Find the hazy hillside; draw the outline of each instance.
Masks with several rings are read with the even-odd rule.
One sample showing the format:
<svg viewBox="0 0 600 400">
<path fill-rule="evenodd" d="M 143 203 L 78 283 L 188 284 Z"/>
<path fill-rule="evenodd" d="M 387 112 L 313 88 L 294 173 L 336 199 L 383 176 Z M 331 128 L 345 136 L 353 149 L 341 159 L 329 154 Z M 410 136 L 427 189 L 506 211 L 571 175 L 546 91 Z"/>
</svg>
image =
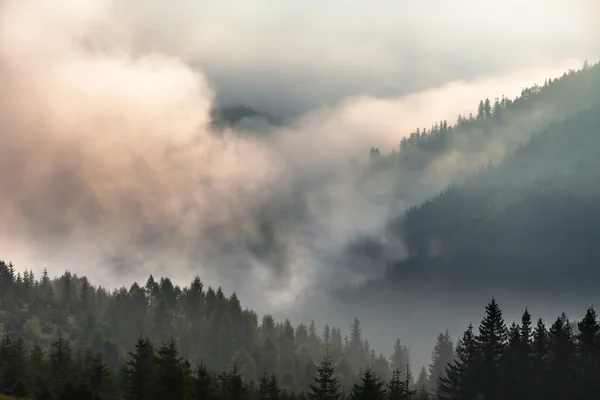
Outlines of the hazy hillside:
<svg viewBox="0 0 600 400">
<path fill-rule="evenodd" d="M 590 278 L 596 276 L 600 256 L 596 244 L 600 229 L 600 188 L 597 184 L 600 178 L 600 160 L 597 153 L 600 148 L 600 68 L 595 67 L 573 75 L 568 85 L 560 89 L 562 102 L 572 104 L 584 101 L 587 110 L 568 117 L 563 122 L 554 122 L 542 130 L 534 131 L 532 139 L 509 154 L 497 165 L 489 165 L 463 182 L 458 182 L 447 189 L 438 197 L 411 209 L 389 226 L 388 234 L 401 238 L 409 258 L 394 262 L 388 268 L 385 279 L 403 287 L 418 281 L 435 281 L 453 290 L 463 290 L 474 281 L 484 285 L 518 291 L 552 291 L 556 293 L 593 290 Z M 410 152 L 411 146 L 423 148 L 432 138 L 443 138 L 443 134 L 439 133 L 405 146 Z M 581 96 L 575 89 L 585 82 L 586 94 Z M 537 100 L 525 100 L 520 111 L 526 113 L 528 103 Z M 452 131 L 448 131 L 444 140 L 453 140 Z M 487 119 L 502 118 L 493 113 Z"/>
</svg>

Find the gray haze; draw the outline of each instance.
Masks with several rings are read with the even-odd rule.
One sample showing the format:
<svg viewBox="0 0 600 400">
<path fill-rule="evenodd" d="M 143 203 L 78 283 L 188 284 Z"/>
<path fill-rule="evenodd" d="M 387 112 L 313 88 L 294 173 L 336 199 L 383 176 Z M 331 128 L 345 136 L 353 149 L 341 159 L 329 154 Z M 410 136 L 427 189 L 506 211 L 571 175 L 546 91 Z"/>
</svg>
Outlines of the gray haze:
<svg viewBox="0 0 600 400">
<path fill-rule="evenodd" d="M 332 104 L 345 97 L 362 94 L 381 96 L 396 96 L 438 86 L 450 81 L 510 74 L 516 69 L 555 65 L 567 58 L 598 58 L 599 36 L 594 34 L 597 0 L 509 1 L 504 2 L 463 0 L 449 2 L 437 0 L 378 0 L 373 2 L 334 0 L 287 1 L 260 0 L 250 3 L 240 0 L 197 2 L 190 0 L 177 0 L 167 3 L 157 0 L 131 0 L 121 5 L 142 37 L 141 46 L 181 55 L 192 64 L 200 66 L 216 89 L 218 101 L 222 103 L 246 103 L 285 116 L 293 116 L 325 104 Z"/>
<path fill-rule="evenodd" d="M 354 238 L 381 231 L 387 221 L 514 146 L 555 114 L 556 109 L 543 107 L 518 124 L 505 141 L 492 138 L 479 154 L 467 154 L 460 146 L 432 166 L 420 181 L 403 175 L 401 183 L 383 175 L 367 189 L 356 186 L 350 159 L 364 163 L 371 146 L 388 152 L 396 148 L 402 136 L 419 126 L 472 111 L 481 97 L 514 96 L 524 87 L 580 65 L 583 60 L 598 58 L 598 35 L 592 31 L 593 2 L 475 2 L 464 0 L 451 4 L 437 1 L 343 3 L 339 1 L 286 3 L 271 1 L 245 2 L 141 1 L 77 0 L 39 1 L 4 0 L 0 2 L 0 192 L 0 254 L 23 268 L 48 269 L 56 275 L 66 268 L 111 288 L 147 278 L 147 274 L 169 275 L 182 284 L 198 273 L 205 282 L 239 292 L 242 302 L 264 312 L 348 323 L 356 311 L 322 307 L 319 315 L 308 317 L 316 299 L 327 301 L 329 291 L 380 275 L 382 265 L 366 270 L 340 263 L 340 252 Z M 210 111 L 215 104 L 244 102 L 284 117 L 296 117 L 267 138 L 250 137 L 228 129 L 220 136 L 210 130 Z M 402 243 L 397 243 L 393 257 L 403 258 Z M 387 338 L 376 339 L 371 340 L 380 350 Z"/>
</svg>

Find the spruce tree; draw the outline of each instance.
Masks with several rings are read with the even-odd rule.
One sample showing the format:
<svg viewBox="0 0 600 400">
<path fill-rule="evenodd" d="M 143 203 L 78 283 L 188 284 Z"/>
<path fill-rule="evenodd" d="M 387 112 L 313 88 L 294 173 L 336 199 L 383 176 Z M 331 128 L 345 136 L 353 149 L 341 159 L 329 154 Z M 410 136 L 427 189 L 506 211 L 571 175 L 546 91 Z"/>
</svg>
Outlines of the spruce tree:
<svg viewBox="0 0 600 400">
<path fill-rule="evenodd" d="M 429 365 L 429 376 L 427 384 L 428 393 L 436 394 L 437 392 L 441 377 L 444 376 L 446 366 L 453 361 L 454 355 L 454 348 L 452 340 L 447 329 L 445 332 L 439 334 L 431 356 L 431 362 Z"/>
<path fill-rule="evenodd" d="M 412 400 L 414 397 L 416 392 L 411 389 L 408 377 L 404 376 L 400 370 L 396 369 L 392 371 L 392 375 L 386 386 L 386 400 Z"/>
<path fill-rule="evenodd" d="M 349 399 L 352 400 L 385 400 L 385 392 L 384 383 L 375 375 L 370 367 L 368 367 L 364 372 L 360 382 L 355 384 L 352 389 Z"/>
<path fill-rule="evenodd" d="M 225 399 L 232 400 L 241 400 L 245 398 L 246 394 L 246 389 L 244 385 L 242 377 L 238 370 L 237 366 L 234 364 L 231 370 L 223 374 L 221 380 L 221 390 L 223 394 Z"/>
<path fill-rule="evenodd" d="M 130 359 L 127 363 L 125 368 L 126 382 L 126 400 L 153 400 L 155 396 L 156 368 L 156 360 L 153 346 L 148 339 L 141 337 L 137 341 L 134 353 L 129 353 Z"/>
<path fill-rule="evenodd" d="M 508 338 L 508 345 L 504 357 L 503 365 L 505 373 L 503 381 L 503 385 L 505 390 L 504 394 L 508 398 L 516 400 L 527 398 L 526 395 L 524 383 L 528 383 L 522 381 L 523 377 L 523 363 L 525 356 L 521 334 L 521 328 L 513 322 L 509 329 Z"/>
<path fill-rule="evenodd" d="M 523 313 L 521 320 L 520 331 L 521 340 L 523 349 L 526 353 L 530 355 L 532 351 L 532 346 L 533 334 L 532 329 L 531 316 L 527 309 Z"/>
<path fill-rule="evenodd" d="M 482 394 L 489 400 L 494 400 L 498 398 L 501 387 L 502 371 L 502 364 L 504 353 L 507 343 L 508 330 L 504 322 L 500 308 L 493 298 L 490 303 L 486 306 L 486 315 L 482 320 L 479 327 L 479 334 L 477 338 L 477 343 L 481 356 L 480 382 Z"/>
<path fill-rule="evenodd" d="M 600 325 L 597 314 L 591 306 L 587 311 L 583 319 L 577 324 L 578 332 L 576 337 L 579 360 L 579 375 L 577 383 L 578 394 L 581 399 L 591 398 L 595 395 L 600 394 L 600 365 Z"/>
<path fill-rule="evenodd" d="M 439 393 L 443 399 L 454 400 L 473 399 L 478 393 L 478 370 L 480 362 L 480 358 L 479 351 L 471 323 L 468 328 L 463 335 L 462 339 L 457 343 L 456 352 L 456 359 L 446 367 L 446 373 L 440 380 Z"/>
<path fill-rule="evenodd" d="M 103 358 L 102 354 L 98 353 L 92 355 L 88 353 L 86 357 L 84 376 L 85 384 L 89 389 L 93 399 L 98 400 L 103 399 L 108 394 L 111 374 L 106 363 Z"/>
<path fill-rule="evenodd" d="M 563 399 L 571 395 L 574 391 L 574 371 L 576 356 L 576 346 L 572 327 L 566 315 L 563 313 L 556 320 L 550 328 L 548 335 L 549 341 L 549 364 L 548 379 L 546 383 L 546 387 L 553 397 Z"/>
<path fill-rule="evenodd" d="M 269 377 L 265 372 L 259 381 L 259 385 L 257 393 L 258 397 L 258 400 L 275 400 L 279 399 L 280 391 L 276 376 L 274 374 Z"/>
<path fill-rule="evenodd" d="M 270 399 L 275 400 L 279 399 L 281 394 L 281 390 L 279 386 L 279 383 L 275 374 L 272 374 L 270 379 L 269 382 L 268 390 Z"/>
<path fill-rule="evenodd" d="M 185 364 L 179 353 L 177 346 L 173 338 L 170 341 L 165 343 L 158 349 L 156 358 L 157 364 L 155 393 L 158 399 L 167 398 L 174 400 L 183 400 L 186 392 L 187 377 Z"/>
<path fill-rule="evenodd" d="M 492 113 L 492 110 L 491 103 L 489 99 L 490 98 L 486 98 L 484 102 L 484 116 L 487 118 L 491 117 Z"/>
<path fill-rule="evenodd" d="M 399 338 L 394 342 L 394 348 L 393 353 L 390 359 L 390 366 L 393 370 L 396 369 L 402 372 L 403 376 L 408 376 L 410 373 L 410 361 L 408 348 L 402 344 Z"/>
<path fill-rule="evenodd" d="M 194 382 L 195 400 L 215 400 L 216 398 L 215 382 L 214 381 L 213 376 L 204 364 L 200 364 L 197 368 L 195 377 Z"/>
<path fill-rule="evenodd" d="M 72 351 L 68 340 L 64 338 L 61 331 L 59 331 L 57 339 L 52 343 L 49 355 L 49 365 L 51 373 L 51 388 L 54 393 L 61 393 L 65 390 L 65 386 L 72 375 L 73 369 Z"/>
<path fill-rule="evenodd" d="M 422 366 L 415 385 L 416 389 L 416 394 L 415 396 L 417 400 L 429 400 L 429 395 L 428 384 L 429 380 L 425 366 Z"/>
<path fill-rule="evenodd" d="M 542 318 L 539 318 L 533 333 L 531 360 L 533 369 L 532 373 L 533 379 L 531 391 L 534 393 L 542 394 L 546 387 L 545 383 L 547 379 L 549 358 L 549 349 L 548 332 Z"/>
<path fill-rule="evenodd" d="M 332 358 L 327 351 L 326 353 L 322 358 L 319 365 L 316 367 L 317 375 L 314 379 L 314 384 L 311 384 L 309 388 L 308 397 L 311 400 L 338 400 L 340 397 L 340 388 L 339 377 L 337 376 L 336 369 L 332 362 Z"/>
<path fill-rule="evenodd" d="M 10 336 L 6 335 L 3 339 L 0 348 L 0 393 L 10 394 L 19 397 L 25 397 L 27 394 L 26 386 L 27 378 L 27 368 L 26 355 L 23 340 L 19 338 L 13 340 Z"/>
</svg>

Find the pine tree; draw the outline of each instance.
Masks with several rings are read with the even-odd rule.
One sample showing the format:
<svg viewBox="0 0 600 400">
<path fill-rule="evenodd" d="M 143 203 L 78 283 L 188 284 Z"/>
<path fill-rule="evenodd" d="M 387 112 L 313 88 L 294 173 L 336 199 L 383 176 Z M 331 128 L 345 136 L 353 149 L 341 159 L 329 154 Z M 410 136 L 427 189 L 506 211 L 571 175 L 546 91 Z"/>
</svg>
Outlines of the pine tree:
<svg viewBox="0 0 600 400">
<path fill-rule="evenodd" d="M 330 326 L 327 324 L 326 324 L 323 331 L 323 335 L 322 338 L 323 344 L 327 350 L 329 348 L 331 340 L 332 340 Z"/>
<path fill-rule="evenodd" d="M 26 354 L 22 338 L 13 339 L 7 335 L 3 338 L 0 348 L 0 393 L 10 394 L 19 397 L 25 397 L 27 394 L 26 386 L 27 376 L 27 371 Z"/>
<path fill-rule="evenodd" d="M 503 364 L 505 375 L 503 379 L 506 397 L 515 400 L 527 398 L 526 385 L 529 382 L 523 382 L 523 363 L 526 356 L 524 350 L 521 334 L 521 328 L 513 322 L 509 329 L 508 338 L 508 344 L 504 358 Z"/>
<path fill-rule="evenodd" d="M 533 368 L 533 372 L 532 393 L 542 394 L 545 389 L 545 384 L 548 372 L 549 354 L 549 346 L 548 333 L 542 318 L 539 318 L 533 333 L 532 352 L 531 360 Z"/>
<path fill-rule="evenodd" d="M 106 363 L 103 358 L 102 354 L 98 353 L 92 356 L 89 352 L 86 356 L 85 369 L 84 375 L 85 383 L 90 390 L 93 400 L 99 400 L 104 398 L 108 393 L 111 374 Z"/>
<path fill-rule="evenodd" d="M 278 381 L 277 380 L 276 375 L 273 374 L 269 380 L 268 387 L 269 399 L 272 400 L 277 400 L 280 398 L 281 392 Z"/>
<path fill-rule="evenodd" d="M 501 387 L 501 377 L 503 357 L 507 342 L 508 331 L 503 319 L 501 310 L 495 300 L 494 298 L 486 307 L 486 315 L 482 320 L 479 327 L 479 334 L 477 338 L 478 347 L 481 353 L 481 392 L 489 400 L 494 400 L 498 398 Z"/>
<path fill-rule="evenodd" d="M 484 118 L 485 116 L 485 107 L 484 102 L 485 101 L 481 100 L 478 107 L 477 118 L 479 120 Z"/>
<path fill-rule="evenodd" d="M 209 371 L 204 364 L 200 364 L 197 369 L 196 376 L 194 381 L 195 397 L 196 400 L 216 400 L 216 396 L 215 383 L 213 377 Z"/>
<path fill-rule="evenodd" d="M 314 379 L 315 383 L 310 385 L 309 389 L 308 398 L 311 400 L 338 400 L 340 397 L 340 387 L 339 378 L 336 373 L 336 370 L 333 364 L 332 359 L 328 352 L 322 357 L 319 367 L 316 365 L 317 375 Z"/>
<path fill-rule="evenodd" d="M 427 370 L 426 370 L 425 366 L 422 366 L 418 377 L 415 385 L 416 389 L 416 396 L 415 396 L 417 400 L 429 400 L 429 395 L 428 384 L 430 380 L 427 374 Z"/>
<path fill-rule="evenodd" d="M 57 339 L 52 344 L 49 356 L 49 365 L 51 373 L 51 388 L 54 393 L 61 393 L 65 390 L 65 386 L 72 374 L 73 369 L 72 352 L 68 340 L 64 339 L 60 330 Z"/>
<path fill-rule="evenodd" d="M 258 400 L 275 400 L 279 399 L 280 391 L 278 383 L 275 375 L 271 375 L 270 378 L 265 372 L 259 381 L 258 394 Z"/>
<path fill-rule="evenodd" d="M 600 375 L 600 325 L 597 314 L 591 306 L 587 311 L 583 319 L 577 325 L 578 329 L 577 338 L 577 346 L 580 365 L 580 372 L 577 383 L 579 398 L 584 399 L 590 398 L 600 393 L 600 381 L 598 378 Z"/>
<path fill-rule="evenodd" d="M 375 375 L 370 367 L 368 367 L 364 372 L 360 382 L 355 384 L 352 389 L 350 396 L 350 400 L 385 400 L 385 394 L 384 383 Z"/>
<path fill-rule="evenodd" d="M 491 104 L 489 98 L 486 98 L 484 102 L 484 116 L 487 118 L 491 117 L 492 113 L 492 109 Z"/>
<path fill-rule="evenodd" d="M 409 381 L 407 377 L 403 377 L 401 371 L 397 369 L 392 371 L 392 375 L 390 379 L 387 384 L 386 391 L 386 400 L 409 400 L 413 399 L 415 393 L 410 387 Z"/>
<path fill-rule="evenodd" d="M 393 370 L 396 369 L 400 371 L 405 376 L 410 376 L 410 363 L 409 352 L 407 347 L 402 345 L 400 339 L 397 339 L 394 344 L 394 350 L 392 355 L 390 359 L 390 366 Z"/>
<path fill-rule="evenodd" d="M 431 362 L 429 365 L 429 377 L 427 383 L 427 388 L 429 393 L 436 394 L 438 390 L 438 386 L 441 378 L 445 373 L 446 366 L 452 362 L 454 358 L 454 348 L 452 340 L 447 329 L 445 332 L 439 334 L 431 356 Z"/>
<path fill-rule="evenodd" d="M 166 398 L 177 400 L 183 400 L 186 391 L 187 375 L 184 361 L 180 356 L 176 345 L 174 339 L 169 340 L 171 341 L 165 343 L 158 349 L 156 358 L 157 364 L 155 393 L 159 399 Z"/>
<path fill-rule="evenodd" d="M 136 344 L 135 353 L 129 353 L 130 359 L 127 363 L 125 368 L 126 380 L 126 399 L 131 400 L 150 400 L 154 399 L 155 393 L 156 365 L 155 355 L 153 346 L 147 338 L 140 337 Z"/>
<path fill-rule="evenodd" d="M 456 352 L 456 358 L 453 363 L 446 366 L 446 374 L 440 380 L 439 393 L 443 399 L 453 400 L 472 399 L 479 393 L 478 388 L 478 370 L 480 362 L 479 350 L 477 344 L 473 331 L 473 327 L 471 323 L 463 335 L 462 339 L 457 343 Z"/>
<path fill-rule="evenodd" d="M 533 334 L 531 325 L 531 316 L 527 309 L 523 313 L 521 320 L 520 333 L 523 349 L 526 354 L 531 354 L 532 350 L 532 344 Z"/>
<path fill-rule="evenodd" d="M 348 343 L 349 349 L 348 347 L 350 357 L 352 362 L 357 363 L 361 363 L 366 360 L 362 357 L 363 349 L 362 328 L 359 320 L 356 316 L 350 328 L 350 335 Z"/>
<path fill-rule="evenodd" d="M 549 342 L 549 375 L 546 383 L 546 387 L 551 394 L 557 398 L 567 398 L 574 390 L 573 383 L 576 352 L 576 346 L 572 327 L 566 315 L 562 313 L 553 324 L 550 329 L 548 334 Z"/>
<path fill-rule="evenodd" d="M 46 366 L 44 356 L 44 352 L 41 346 L 37 344 L 34 344 L 31 349 L 29 355 L 28 365 L 29 369 L 28 380 L 28 386 L 31 388 L 36 388 L 41 382 L 45 378 Z"/>
<path fill-rule="evenodd" d="M 239 372 L 236 365 L 234 364 L 231 370 L 223 374 L 221 378 L 221 390 L 225 399 L 230 400 L 241 400 L 245 398 L 246 392 L 241 374 Z"/>
</svg>

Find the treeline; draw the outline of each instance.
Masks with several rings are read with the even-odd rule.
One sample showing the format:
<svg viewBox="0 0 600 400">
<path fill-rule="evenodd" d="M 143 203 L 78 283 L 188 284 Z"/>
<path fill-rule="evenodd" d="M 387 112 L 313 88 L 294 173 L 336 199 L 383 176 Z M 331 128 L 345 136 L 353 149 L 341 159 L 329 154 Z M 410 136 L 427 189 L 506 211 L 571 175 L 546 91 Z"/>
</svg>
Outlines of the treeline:
<svg viewBox="0 0 600 400">
<path fill-rule="evenodd" d="M 168 398 L 174 400 L 200 399 L 207 400 L 263 399 L 366 400 L 425 400 L 526 399 L 563 400 L 594 399 L 600 396 L 600 325 L 594 308 L 589 308 L 582 320 L 573 325 L 563 313 L 547 328 L 541 318 L 534 324 L 528 311 L 524 312 L 520 323 L 506 327 L 499 305 L 492 298 L 476 333 L 472 325 L 468 327 L 458 344 L 454 358 L 443 365 L 439 375 L 428 377 L 434 388 L 428 388 L 425 379 L 415 385 L 411 384 L 410 377 L 395 369 L 386 379 L 366 364 L 361 369 L 361 377 L 347 391 L 342 384 L 339 367 L 327 350 L 317 365 L 310 364 L 311 379 L 306 390 L 292 390 L 283 388 L 276 374 L 263 373 L 259 380 L 245 379 L 235 363 L 229 370 L 219 372 L 210 369 L 204 364 L 192 365 L 180 352 L 174 339 L 163 341 L 157 346 L 144 336 L 138 337 L 133 350 L 128 353 L 126 362 L 117 369 L 110 369 L 102 353 L 95 353 L 88 349 L 78 353 L 60 332 L 47 352 L 37 344 L 27 350 L 22 338 L 5 335 L 0 346 L 0 393 L 17 397 L 44 400 L 102 400 L 107 399 L 156 400 Z M 436 351 L 430 369 L 434 369 Z"/>
<path fill-rule="evenodd" d="M 355 384 L 349 392 L 345 393 L 336 367 L 331 356 L 326 351 L 319 364 L 312 367 L 314 376 L 307 391 L 294 391 L 282 389 L 276 375 L 265 374 L 257 381 L 245 380 L 235 364 L 230 370 L 218 373 L 209 369 L 203 364 L 194 367 L 181 356 L 174 339 L 155 347 L 147 338 L 141 337 L 137 340 L 134 351 L 130 352 L 126 364 L 117 371 L 111 371 L 101 353 L 93 353 L 89 350 L 79 355 L 75 354 L 68 341 L 59 334 L 47 354 L 36 344 L 28 353 L 21 338 L 14 340 L 9 336 L 5 336 L 0 347 L 0 393 L 22 398 L 30 398 L 34 400 L 93 400 L 124 399 L 133 400 L 193 400 L 230 400 L 243 399 L 270 400 L 307 399 L 368 399 L 374 388 L 383 394 L 386 387 L 389 394 L 385 399 L 396 400 L 407 400 L 415 397 L 416 391 L 411 389 L 409 380 L 396 369 L 386 385 L 370 368 L 366 368 L 361 382 Z"/>
<path fill-rule="evenodd" d="M 345 336 L 341 329 L 327 325 L 319 332 L 314 324 L 293 326 L 289 320 L 277 322 L 269 315 L 265 315 L 260 322 L 256 313 L 248 309 L 243 309 L 236 295 L 226 296 L 221 289 L 205 288 L 198 276 L 186 287 L 180 288 L 168 278 L 155 279 L 151 276 L 143 287 L 135 283 L 129 289 L 123 288 L 111 291 L 91 285 L 88 280 L 66 272 L 58 279 L 51 279 L 46 271 L 38 281 L 31 272 L 18 273 L 12 264 L 0 262 L 0 332 L 10 333 L 14 340 L 22 340 L 27 347 L 37 344 L 46 350 L 60 332 L 76 353 L 101 353 L 110 370 L 116 370 L 129 359 L 128 352 L 135 347 L 137 338 L 142 334 L 155 344 L 173 338 L 179 350 L 192 365 L 203 364 L 217 373 L 229 371 L 234 365 L 245 380 L 258 380 L 264 373 L 275 376 L 283 390 L 307 389 L 313 378 L 313 365 L 328 351 L 340 375 L 342 387 L 348 391 L 359 378 L 361 370 L 368 363 L 380 377 L 388 378 L 394 368 L 410 375 L 408 348 L 398 339 L 395 343 L 390 357 L 377 353 L 363 336 L 360 321 L 356 318 Z"/>
<path fill-rule="evenodd" d="M 523 135 L 542 129 L 550 123 L 570 117 L 589 108 L 600 96 L 600 63 L 591 64 L 586 61 L 580 69 L 566 71 L 560 78 L 547 78 L 542 86 L 536 84 L 522 90 L 521 94 L 513 99 L 504 96 L 493 99 L 486 98 L 480 101 L 475 114 L 458 115 L 454 124 L 445 120 L 435 122 L 429 127 L 418 128 L 401 139 L 398 151 L 394 150 L 390 154 L 382 155 L 378 148 L 371 148 L 369 158 L 375 162 L 376 169 L 393 166 L 418 170 L 424 168 L 432 158 L 459 146 L 463 152 L 478 153 L 490 139 L 489 134 L 500 127 L 506 127 L 500 134 L 506 136 L 495 138 L 516 146 L 523 138 L 511 138 L 515 130 L 524 130 Z M 538 113 L 535 123 L 518 124 L 526 121 L 526 117 L 540 105 L 544 106 L 544 113 Z"/>
</svg>

